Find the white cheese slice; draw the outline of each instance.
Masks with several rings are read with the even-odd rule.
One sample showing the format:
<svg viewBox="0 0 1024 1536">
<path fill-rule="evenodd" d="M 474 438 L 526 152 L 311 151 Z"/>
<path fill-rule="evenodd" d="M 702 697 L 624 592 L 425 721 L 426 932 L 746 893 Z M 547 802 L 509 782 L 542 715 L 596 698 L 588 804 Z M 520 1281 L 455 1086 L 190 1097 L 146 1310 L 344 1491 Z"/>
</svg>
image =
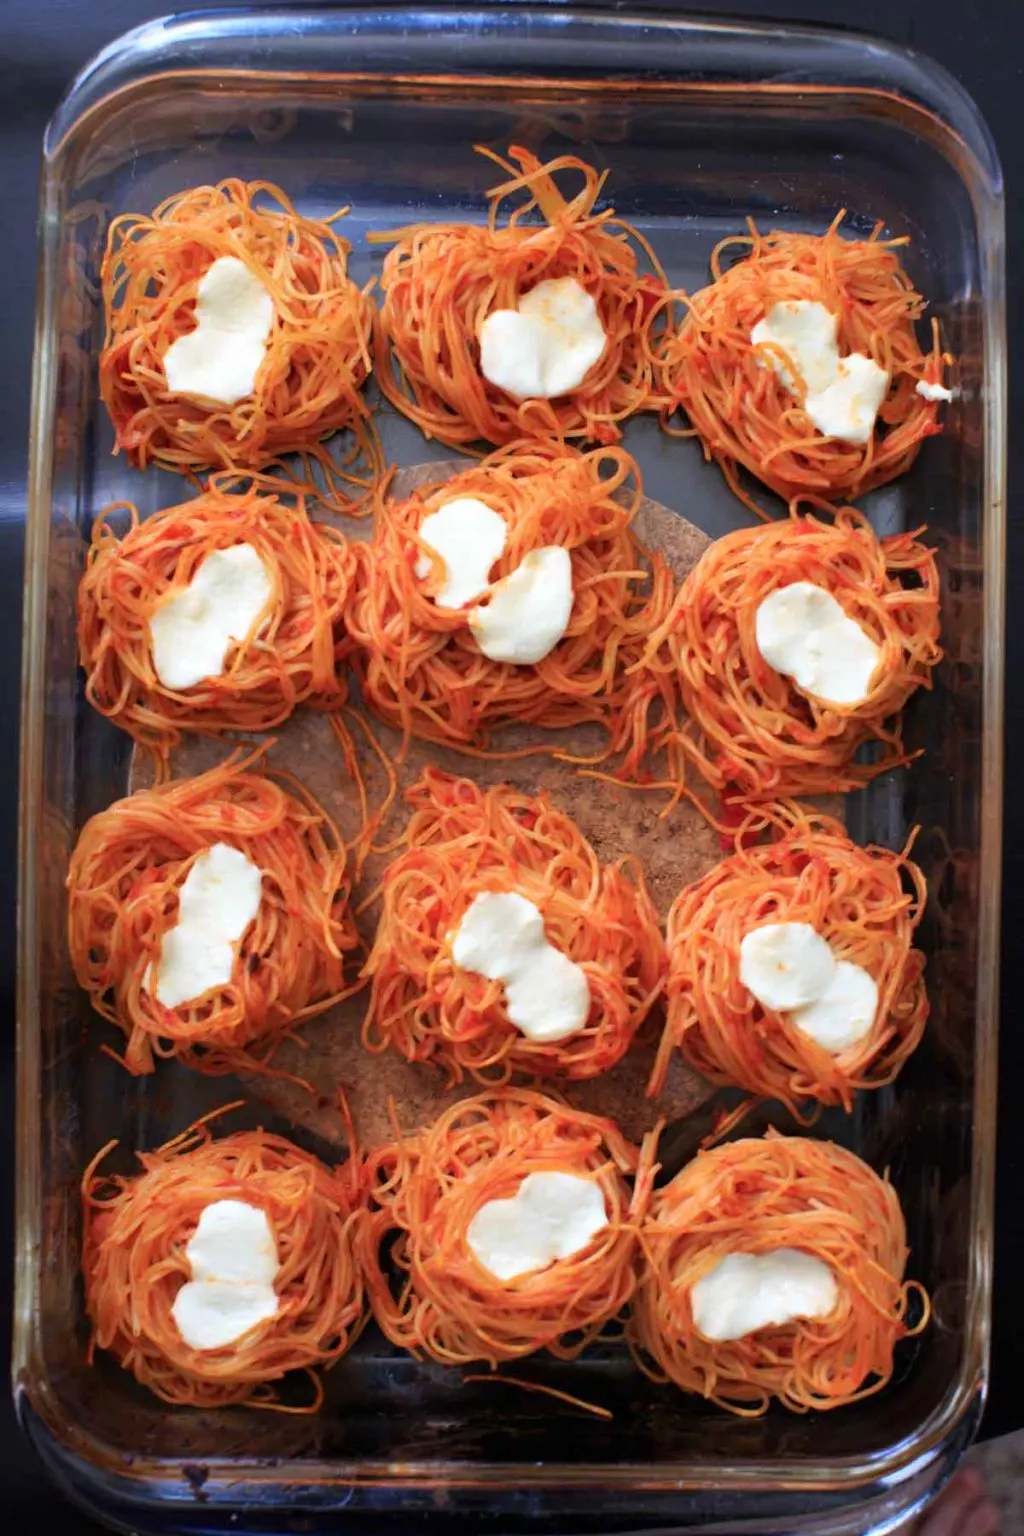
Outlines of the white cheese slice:
<svg viewBox="0 0 1024 1536">
<path fill-rule="evenodd" d="M 146 985 L 159 1002 L 170 1009 L 199 998 L 211 989 L 231 982 L 237 945 L 258 913 L 261 897 L 262 873 L 244 853 L 224 843 L 216 843 L 196 858 L 179 892 L 178 921 L 163 935 L 159 960 L 150 970 Z"/>
<path fill-rule="evenodd" d="M 485 892 L 477 895 L 466 911 L 452 937 L 452 955 L 455 965 L 505 984 L 508 1019 L 527 1039 L 548 1043 L 568 1038 L 582 1030 L 589 1014 L 591 999 L 586 973 L 547 941 L 542 914 L 534 903 L 514 892 Z"/>
<path fill-rule="evenodd" d="M 916 392 L 927 400 L 932 401 L 952 401 L 955 392 L 939 383 L 934 383 L 924 380 L 919 380 L 916 386 Z"/>
<path fill-rule="evenodd" d="M 798 1319 L 817 1319 L 829 1315 L 838 1301 L 838 1286 L 832 1269 L 818 1257 L 793 1248 L 781 1248 L 758 1254 L 736 1252 L 728 1254 L 692 1286 L 691 1305 L 695 1326 L 704 1337 L 715 1342 L 740 1339 L 767 1327 L 783 1326 Z"/>
<path fill-rule="evenodd" d="M 439 606 L 456 609 L 485 593 L 489 585 L 491 569 L 504 550 L 507 534 L 507 526 L 503 517 L 484 502 L 472 497 L 460 497 L 444 504 L 424 519 L 419 530 L 420 537 L 443 561 L 445 571 L 444 582 L 433 598 Z M 416 574 L 421 578 L 429 577 L 432 567 L 429 558 L 421 555 L 417 561 Z"/>
<path fill-rule="evenodd" d="M 878 1010 L 879 990 L 874 978 L 860 966 L 843 960 L 837 962 L 834 977 L 818 998 L 792 1012 L 793 1022 L 832 1054 L 837 1055 L 849 1049 L 870 1033 Z"/>
<path fill-rule="evenodd" d="M 508 1281 L 543 1268 L 582 1251 L 607 1224 L 608 1216 L 603 1192 L 595 1180 L 559 1171 L 541 1171 L 525 1176 L 513 1197 L 489 1201 L 476 1212 L 467 1230 L 468 1245 L 480 1263 L 499 1280 Z"/>
<path fill-rule="evenodd" d="M 527 553 L 516 569 L 490 588 L 487 602 L 470 610 L 468 621 L 481 652 L 492 660 L 522 665 L 533 664 L 547 656 L 564 635 L 569 623 L 574 599 L 571 559 L 568 551 L 560 546 L 547 546 Z"/>
<path fill-rule="evenodd" d="M 481 371 L 486 379 L 516 399 L 553 398 L 575 391 L 603 354 L 607 341 L 594 298 L 572 277 L 544 280 L 521 296 L 516 310 L 497 309 L 485 318 L 480 329 Z"/>
<path fill-rule="evenodd" d="M 880 647 L 844 610 L 832 594 L 812 582 L 798 581 L 772 591 L 758 606 L 755 617 L 755 638 L 759 651 L 767 663 L 814 697 L 836 706 L 862 703 L 868 696 L 881 654 Z"/>
<path fill-rule="evenodd" d="M 762 1006 L 777 1011 L 787 1011 L 805 1006 L 818 1000 L 832 983 L 836 972 L 836 963 L 830 947 L 811 925 L 803 922 L 780 922 L 759 926 L 746 934 L 740 942 L 740 980 Z"/>
<path fill-rule="evenodd" d="M 165 687 L 179 691 L 223 673 L 229 648 L 245 639 L 270 601 L 273 589 L 270 574 L 256 550 L 250 544 L 241 544 L 212 552 L 200 564 L 187 588 L 165 599 L 151 616 L 149 625 L 154 669 Z"/>
<path fill-rule="evenodd" d="M 262 281 L 237 257 L 228 256 L 216 259 L 198 284 L 195 311 L 197 328 L 174 341 L 164 355 L 163 364 L 169 392 L 232 405 L 252 394 L 271 331 L 274 312 L 273 302 Z"/>
<path fill-rule="evenodd" d="M 280 1305 L 274 1287 L 279 1268 L 276 1244 L 265 1210 L 237 1200 L 223 1199 L 204 1207 L 195 1231 L 186 1248 L 192 1278 L 179 1289 L 171 1309 L 178 1330 L 187 1345 L 196 1350 L 219 1349 L 238 1340 L 258 1324 L 275 1316 Z"/>
<path fill-rule="evenodd" d="M 889 374 L 865 354 L 855 353 L 841 359 L 837 348 L 838 318 L 818 301 L 796 300 L 776 302 L 750 332 L 751 345 L 764 347 L 764 357 L 788 390 L 795 391 L 798 373 L 805 387 L 804 407 L 817 429 L 825 435 L 856 444 L 868 442 L 889 384 Z"/>
</svg>

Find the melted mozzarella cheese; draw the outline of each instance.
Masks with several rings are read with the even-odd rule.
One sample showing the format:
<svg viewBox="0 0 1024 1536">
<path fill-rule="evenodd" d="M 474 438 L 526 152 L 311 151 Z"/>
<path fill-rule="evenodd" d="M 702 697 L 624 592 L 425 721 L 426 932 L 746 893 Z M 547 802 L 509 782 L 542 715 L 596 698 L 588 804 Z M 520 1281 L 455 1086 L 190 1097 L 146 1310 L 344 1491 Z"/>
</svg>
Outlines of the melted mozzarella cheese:
<svg viewBox="0 0 1024 1536">
<path fill-rule="evenodd" d="M 750 338 L 753 345 L 772 349 L 766 356 L 786 388 L 793 390 L 797 384 L 788 363 L 794 364 L 809 395 L 826 389 L 834 381 L 839 362 L 838 339 L 838 317 L 819 302 L 797 300 L 775 303 L 764 318 L 754 326 Z"/>
<path fill-rule="evenodd" d="M 187 588 L 163 601 L 150 618 L 149 627 L 154 669 L 165 688 L 184 690 L 207 678 L 222 675 L 230 646 L 244 641 L 270 600 L 273 590 L 269 572 L 254 547 L 241 544 L 213 552 L 201 562 Z"/>
<path fill-rule="evenodd" d="M 434 599 L 439 606 L 456 609 L 485 593 L 489 585 L 491 569 L 504 550 L 508 528 L 500 514 L 476 498 L 464 497 L 447 502 L 424 519 L 419 530 L 420 537 L 442 560 L 445 572 L 444 580 Z M 415 573 L 423 579 L 431 574 L 431 563 L 428 557 L 419 556 Z"/>
<path fill-rule="evenodd" d="M 252 394 L 269 339 L 274 315 L 273 301 L 260 279 L 237 257 L 228 256 L 216 259 L 198 284 L 195 312 L 197 328 L 174 341 L 164 355 L 163 364 L 169 392 L 231 405 Z"/>
<path fill-rule="evenodd" d="M 210 989 L 230 984 L 235 961 L 236 947 L 260 909 L 262 872 L 240 851 L 224 843 L 216 843 L 196 858 L 179 892 L 178 922 L 163 935 L 159 960 L 150 970 L 146 989 L 153 992 L 159 1002 L 170 1009 L 199 998 Z"/>
<path fill-rule="evenodd" d="M 456 498 L 425 518 L 419 530 L 423 541 L 441 557 L 446 575 L 434 599 L 440 606 L 457 609 L 483 594 L 486 600 L 475 605 L 466 617 L 481 652 L 491 660 L 520 665 L 534 664 L 544 658 L 562 638 L 568 626 L 574 599 L 571 556 L 561 546 L 548 546 L 527 553 L 513 572 L 491 585 L 489 581 L 491 569 L 504 550 L 508 528 L 499 513 L 475 498 Z M 420 555 L 415 570 L 420 579 L 430 575 L 431 559 Z"/>
<path fill-rule="evenodd" d="M 821 997 L 835 977 L 836 963 L 829 946 L 811 925 L 803 922 L 782 922 L 763 925 L 748 932 L 740 943 L 740 980 L 762 1006 L 777 1011 L 786 1011 L 805 1006 Z"/>
<path fill-rule="evenodd" d="M 487 602 L 471 609 L 468 621 L 481 652 L 491 660 L 523 665 L 536 663 L 546 657 L 564 635 L 569 623 L 574 597 L 571 560 L 569 552 L 559 546 L 547 546 L 527 553 L 516 569 L 490 588 Z"/>
<path fill-rule="evenodd" d="M 275 1316 L 279 1305 L 274 1283 L 280 1267 L 275 1240 L 265 1210 L 237 1200 L 223 1199 L 204 1207 L 195 1231 L 186 1248 L 192 1279 L 180 1288 L 170 1310 L 185 1344 L 196 1350 L 218 1349 L 236 1341 L 258 1324 Z"/>
<path fill-rule="evenodd" d="M 715 1342 L 739 1339 L 767 1327 L 782 1326 L 796 1320 L 826 1317 L 833 1309 L 839 1296 L 834 1272 L 823 1260 L 796 1249 L 780 1248 L 759 1254 L 729 1253 L 695 1283 L 690 1294 L 694 1324 L 704 1337 Z"/>
<path fill-rule="evenodd" d="M 809 1003 L 793 1011 L 793 1022 L 832 1054 L 837 1055 L 849 1049 L 871 1032 L 877 1012 L 879 996 L 878 984 L 865 969 L 850 962 L 838 960 L 833 978 L 821 994 Z"/>
<path fill-rule="evenodd" d="M 607 340 L 593 297 L 572 277 L 544 280 L 521 296 L 516 310 L 495 310 L 483 320 L 480 330 L 481 371 L 488 381 L 517 399 L 558 397 L 577 389 L 604 352 Z"/>
<path fill-rule="evenodd" d="M 740 942 L 740 980 L 762 1007 L 789 1014 L 793 1023 L 835 1056 L 858 1043 L 873 1029 L 879 998 L 878 984 L 864 968 L 850 962 L 836 959 L 827 941 L 809 924 L 802 922 L 769 923 L 749 931 Z"/>
<path fill-rule="evenodd" d="M 932 401 L 951 401 L 954 397 L 954 392 L 940 383 L 934 383 L 924 380 L 919 380 L 916 386 L 916 392 L 927 400 Z"/>
<path fill-rule="evenodd" d="M 868 442 L 889 384 L 889 374 L 864 354 L 854 353 L 841 359 L 837 348 L 838 317 L 817 301 L 795 300 L 776 303 L 750 333 L 751 344 L 763 348 L 766 360 L 789 390 L 795 390 L 797 373 L 805 385 L 804 407 L 815 426 L 822 434 L 857 444 Z"/>
<path fill-rule="evenodd" d="M 547 941 L 542 914 L 534 903 L 514 892 L 486 892 L 477 895 L 462 918 L 452 938 L 452 956 L 456 965 L 505 984 L 508 1018 L 528 1040 L 553 1042 L 572 1037 L 584 1027 L 590 1010 L 590 988 L 584 971 Z"/>
<path fill-rule="evenodd" d="M 835 379 L 824 391 L 806 396 L 805 408 L 816 428 L 824 435 L 854 444 L 867 443 L 873 432 L 878 412 L 889 387 L 889 374 L 871 359 L 861 354 L 851 354 L 839 362 Z"/>
<path fill-rule="evenodd" d="M 776 589 L 759 604 L 755 617 L 755 638 L 760 653 L 771 667 L 792 679 L 801 689 L 826 703 L 841 705 L 861 704 L 868 696 L 882 650 L 856 621 L 847 616 L 832 594 L 812 583 L 801 580 Z"/>
<path fill-rule="evenodd" d="M 603 1192 L 594 1180 L 560 1171 L 541 1171 L 525 1176 L 513 1197 L 488 1201 L 476 1212 L 467 1231 L 468 1245 L 480 1263 L 499 1280 L 508 1281 L 579 1253 L 607 1223 L 607 1211 Z"/>
</svg>

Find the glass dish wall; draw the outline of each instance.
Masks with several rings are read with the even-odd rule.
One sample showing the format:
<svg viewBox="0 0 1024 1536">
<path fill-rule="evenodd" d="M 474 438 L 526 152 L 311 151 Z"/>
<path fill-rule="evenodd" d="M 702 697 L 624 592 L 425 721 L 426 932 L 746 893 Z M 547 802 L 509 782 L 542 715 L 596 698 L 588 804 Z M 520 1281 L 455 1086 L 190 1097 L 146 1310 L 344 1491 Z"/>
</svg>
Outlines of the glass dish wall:
<svg viewBox="0 0 1024 1536">
<path fill-rule="evenodd" d="M 22 1417 L 54 1473 L 91 1507 L 138 1529 L 281 1529 L 285 1509 L 375 1532 L 399 1512 L 487 1511 L 496 1528 L 674 1524 L 716 1531 L 881 1529 L 937 1482 L 977 1422 L 984 1390 L 990 1274 L 1001 741 L 1003 365 L 1001 188 L 997 163 L 978 113 L 949 76 L 898 51 L 854 36 L 512 6 L 490 11 L 375 9 L 199 16 L 151 25 L 111 46 L 71 89 L 46 138 L 28 550 L 23 726 L 18 1290 L 15 1384 Z M 855 227 L 911 235 L 909 267 L 957 357 L 958 399 L 910 477 L 868 501 L 879 531 L 927 523 L 942 560 L 946 657 L 933 693 L 913 701 L 907 728 L 923 759 L 848 801 L 851 831 L 896 847 L 913 824 L 932 893 L 924 931 L 934 1012 L 925 1044 L 896 1083 L 819 1127 L 891 1172 L 908 1215 L 914 1270 L 934 1295 L 935 1325 L 900 1353 L 896 1378 L 882 1396 L 838 1415 L 741 1420 L 643 1381 L 620 1350 L 593 1350 L 577 1365 L 540 1367 L 538 1377 L 613 1407 L 611 1423 L 549 1411 L 532 1399 L 400 1358 L 372 1329 L 329 1378 L 326 1410 L 310 1423 L 250 1412 L 172 1414 L 106 1362 L 89 1369 L 78 1273 L 78 1177 L 93 1150 L 114 1134 L 129 1149 L 157 1145 L 226 1090 L 166 1064 L 153 1079 L 132 1080 L 96 1050 L 96 1026 L 71 974 L 64 939 L 63 874 L 79 826 L 126 787 L 127 739 L 86 707 L 75 665 L 74 600 L 92 515 L 127 495 L 146 513 L 181 497 L 180 481 L 115 461 L 95 382 L 102 327 L 96 282 L 108 222 L 123 210 L 148 210 L 172 191 L 230 175 L 274 180 L 312 214 L 350 202 L 355 277 L 376 270 L 362 234 L 424 217 L 480 219 L 494 167 L 471 151 L 476 143 L 572 150 L 610 171 L 609 198 L 653 242 L 674 284 L 701 286 L 713 244 L 745 221 L 819 231 L 845 206 Z M 668 439 L 647 419 L 627 431 L 650 493 L 716 536 L 749 520 L 695 444 Z M 388 456 L 406 464 L 448 455 L 388 410 L 380 421 Z M 669 1142 L 680 1161 L 700 1134 L 683 1124 Z"/>
</svg>

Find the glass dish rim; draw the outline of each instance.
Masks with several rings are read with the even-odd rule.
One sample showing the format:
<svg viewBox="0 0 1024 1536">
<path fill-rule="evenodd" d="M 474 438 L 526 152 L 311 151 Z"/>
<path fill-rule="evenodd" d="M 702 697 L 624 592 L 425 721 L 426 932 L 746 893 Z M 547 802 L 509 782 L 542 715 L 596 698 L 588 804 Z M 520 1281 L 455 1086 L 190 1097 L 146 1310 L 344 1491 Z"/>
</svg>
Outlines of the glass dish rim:
<svg viewBox="0 0 1024 1536">
<path fill-rule="evenodd" d="M 782 93 L 828 91 L 887 100 L 891 109 L 918 115 L 921 131 L 938 140 L 971 193 L 983 260 L 984 384 L 984 713 L 974 1113 L 971 1178 L 971 1228 L 974 1238 L 961 1370 L 947 1397 L 915 1434 L 869 1457 L 840 1457 L 814 1464 L 776 1459 L 726 1468 L 684 1462 L 600 1467 L 601 1485 L 659 1490 L 716 1488 L 824 1491 L 829 1485 L 863 1489 L 906 1481 L 937 1454 L 984 1397 L 987 1374 L 993 1233 L 999 890 L 1002 801 L 1002 737 L 1005 426 L 1005 311 L 1001 173 L 988 131 L 971 98 L 946 70 L 893 44 L 841 30 L 665 14 L 654 7 L 626 14 L 579 6 L 557 10 L 543 3 L 506 8 L 397 5 L 384 11 L 354 3 L 311 12 L 237 10 L 157 19 L 127 33 L 99 53 L 71 85 L 45 134 L 41 222 L 41 255 L 33 388 L 25 578 L 19 872 L 17 1243 L 13 1375 L 16 1398 L 76 1455 L 99 1471 L 111 1457 L 83 1426 L 66 1422 L 41 1365 L 34 1304 L 42 1258 L 40 1227 L 40 1051 L 33 1011 L 38 982 L 38 948 L 33 904 L 44 724 L 43 666 L 53 413 L 52 360 L 46 346 L 55 322 L 57 213 L 55 194 L 62 159 L 126 91 L 226 74 L 272 86 L 286 80 L 397 91 L 430 88 L 564 90 L 566 75 L 527 75 L 493 61 L 491 71 L 397 76 L 375 69 L 298 71 L 286 65 L 214 71 L 174 61 L 175 51 L 213 37 L 222 42 L 274 35 L 282 22 L 348 40 L 359 17 L 387 27 L 415 17 L 423 28 L 436 16 L 459 22 L 481 18 L 512 35 L 526 22 L 566 38 L 571 27 L 655 28 L 686 36 L 690 56 L 660 88 L 702 96 L 729 90 Z M 207 1475 L 203 1495 L 230 1504 L 242 1471 L 247 1485 L 315 1483 L 409 1487 L 452 1478 L 464 1487 L 499 1487 L 514 1473 L 529 1488 L 582 1486 L 593 1479 L 594 1467 L 545 1464 L 392 1463 L 302 1460 L 274 1464 L 198 1458 Z M 772 50 L 801 44 L 830 62 L 838 82 L 706 81 L 693 79 L 693 49 L 711 58 L 725 44 Z M 116 1471 L 157 1488 L 181 1464 L 172 1458 L 140 1458 Z M 888 65 L 897 88 L 873 88 L 856 79 L 852 64 L 857 48 L 870 45 L 876 76 Z M 572 89 L 616 90 L 618 82 L 599 73 L 583 79 L 572 74 Z M 659 71 L 672 73 L 662 53 Z"/>
</svg>

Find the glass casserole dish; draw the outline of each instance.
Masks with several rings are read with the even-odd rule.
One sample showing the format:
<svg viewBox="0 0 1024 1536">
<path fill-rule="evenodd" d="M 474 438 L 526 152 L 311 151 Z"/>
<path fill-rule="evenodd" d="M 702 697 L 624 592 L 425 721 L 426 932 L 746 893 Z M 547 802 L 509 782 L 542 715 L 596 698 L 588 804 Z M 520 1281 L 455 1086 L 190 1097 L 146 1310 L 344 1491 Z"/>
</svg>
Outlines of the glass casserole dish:
<svg viewBox="0 0 1024 1536">
<path fill-rule="evenodd" d="M 940 1482 L 978 1425 L 987 1369 L 994 1138 L 1001 743 L 1004 394 L 1003 240 L 1000 168 L 975 107 L 944 72 L 890 46 L 841 33 L 520 6 L 486 10 L 345 9 L 187 16 L 146 26 L 111 45 L 72 86 L 46 135 L 27 562 L 23 718 L 19 1051 L 19 1192 L 15 1388 L 22 1419 L 46 1463 L 81 1503 L 119 1524 L 163 1530 L 320 1528 L 472 1514 L 506 1529 L 699 1527 L 709 1531 L 887 1530 Z M 74 594 L 94 513 L 127 496 L 146 514 L 181 497 L 173 477 L 115 460 L 95 381 L 102 322 L 96 279 L 109 220 L 185 187 L 234 175 L 280 183 L 306 212 L 351 203 L 352 275 L 363 282 L 380 264 L 360 236 L 422 217 L 481 219 L 491 170 L 470 148 L 517 141 L 569 149 L 610 172 L 616 210 L 652 240 L 674 284 L 699 287 L 712 246 L 752 214 L 761 226 L 823 230 L 842 206 L 859 226 L 912 235 L 908 265 L 958 362 L 956 406 L 909 476 L 865 502 L 880 532 L 927 523 L 942 565 L 944 659 L 934 690 L 910 706 L 907 731 L 922 760 L 848 799 L 852 834 L 897 848 L 913 824 L 932 895 L 923 930 L 933 1011 L 925 1043 L 893 1086 L 860 1098 L 850 1118 L 828 1112 L 817 1127 L 892 1174 L 907 1215 L 914 1268 L 933 1294 L 935 1325 L 903 1351 L 884 1395 L 836 1415 L 744 1421 L 641 1380 L 623 1352 L 597 1347 L 572 1366 L 547 1364 L 538 1378 L 612 1408 L 610 1423 L 545 1410 L 535 1402 L 398 1356 L 371 1330 L 329 1379 L 325 1410 L 308 1423 L 243 1412 L 181 1414 L 163 1408 L 112 1367 L 87 1367 L 78 1261 L 78 1181 L 92 1151 L 116 1133 L 127 1148 L 154 1146 L 226 1094 L 222 1087 L 167 1064 L 155 1078 L 129 1079 L 98 1051 L 66 954 L 63 883 L 70 849 L 83 820 L 126 789 L 129 744 L 85 705 L 75 661 Z M 643 418 L 626 431 L 649 491 L 715 537 L 749 520 L 695 444 L 671 441 Z M 451 456 L 385 406 L 380 425 L 388 458 L 401 464 Z M 704 1124 L 676 1128 L 679 1157 L 693 1150 Z"/>
</svg>

